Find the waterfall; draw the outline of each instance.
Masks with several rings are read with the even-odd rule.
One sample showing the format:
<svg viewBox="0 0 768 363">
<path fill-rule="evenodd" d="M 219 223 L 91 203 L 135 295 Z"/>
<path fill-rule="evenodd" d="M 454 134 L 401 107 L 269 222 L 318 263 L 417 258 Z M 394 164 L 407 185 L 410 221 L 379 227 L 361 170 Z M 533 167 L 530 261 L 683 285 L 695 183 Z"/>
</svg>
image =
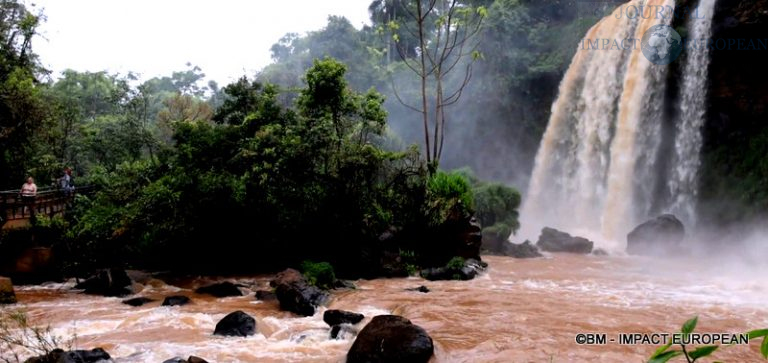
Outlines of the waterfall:
<svg viewBox="0 0 768 363">
<path fill-rule="evenodd" d="M 697 42 L 688 47 L 688 56 L 684 71 L 681 90 L 680 119 L 676 126 L 676 132 L 673 165 L 668 186 L 670 194 L 674 199 L 670 209 L 682 220 L 690 224 L 695 222 L 695 205 L 698 188 L 698 172 L 700 165 L 700 153 L 703 141 L 701 129 L 704 123 L 708 69 L 710 60 L 709 50 L 705 42 Z M 691 40 L 705 40 L 711 38 L 712 22 L 716 0 L 701 0 L 698 9 L 699 16 L 691 19 L 688 27 L 691 31 Z"/>
<path fill-rule="evenodd" d="M 521 213 L 521 238 L 535 238 L 542 227 L 549 226 L 592 238 L 609 248 L 623 248 L 624 235 L 639 222 L 650 217 L 654 209 L 671 210 L 690 209 L 696 193 L 696 183 L 705 97 L 701 91 L 705 87 L 708 56 L 705 48 L 690 54 L 683 83 L 681 116 L 676 124 L 675 155 L 668 181 L 658 181 L 661 165 L 657 165 L 658 160 L 667 156 L 661 154 L 668 66 L 652 64 L 644 55 L 639 45 L 628 49 L 591 49 L 587 41 L 604 40 L 642 39 L 644 34 L 655 25 L 672 25 L 675 0 L 634 0 L 603 19 L 590 30 L 581 43 L 564 78 L 537 156 L 527 195 Z M 690 24 L 699 39 L 708 38 L 714 0 L 701 0 L 704 8 Z M 669 188 L 675 207 L 670 203 L 658 205 L 657 186 L 660 182 Z M 701 21 L 702 14 L 709 20 Z"/>
</svg>

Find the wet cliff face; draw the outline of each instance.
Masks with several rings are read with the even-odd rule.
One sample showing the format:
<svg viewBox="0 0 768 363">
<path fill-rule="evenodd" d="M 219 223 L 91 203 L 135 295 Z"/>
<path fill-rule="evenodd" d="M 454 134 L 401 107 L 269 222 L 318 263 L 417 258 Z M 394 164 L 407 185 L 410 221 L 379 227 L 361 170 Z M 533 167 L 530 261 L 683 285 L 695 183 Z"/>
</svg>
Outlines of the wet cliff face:
<svg viewBox="0 0 768 363">
<path fill-rule="evenodd" d="M 738 50 L 738 44 L 732 49 L 721 50 L 717 48 L 713 51 L 710 73 L 710 102 L 707 133 L 707 139 L 711 144 L 715 144 L 721 131 L 725 131 L 729 134 L 736 132 L 738 137 L 750 136 L 755 127 L 762 128 L 766 127 L 766 107 L 768 103 L 768 87 L 766 87 L 768 78 L 768 50 Z M 717 6 L 712 37 L 717 41 L 744 40 L 747 45 L 752 41 L 759 45 L 758 39 L 768 43 L 768 0 L 750 1 L 736 1 L 720 0 Z"/>
<path fill-rule="evenodd" d="M 709 75 L 707 120 L 704 131 L 703 165 L 701 169 L 700 208 L 700 220 L 705 224 L 716 223 L 722 225 L 757 217 L 764 217 L 768 209 L 768 130 L 768 51 L 764 47 L 768 41 L 768 0 L 744 1 L 718 0 L 713 27 L 713 40 L 727 42 L 733 39 L 737 43 L 729 49 L 713 49 Z M 738 43 L 741 38 L 748 49 L 750 40 L 758 46 L 758 50 L 738 50 Z"/>
</svg>

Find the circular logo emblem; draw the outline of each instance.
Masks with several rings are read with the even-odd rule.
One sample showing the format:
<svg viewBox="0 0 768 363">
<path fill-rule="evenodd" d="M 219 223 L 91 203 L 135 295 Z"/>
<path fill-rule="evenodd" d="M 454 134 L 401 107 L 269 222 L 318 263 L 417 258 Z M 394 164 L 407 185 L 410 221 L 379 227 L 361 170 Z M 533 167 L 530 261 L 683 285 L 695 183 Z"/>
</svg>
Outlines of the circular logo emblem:
<svg viewBox="0 0 768 363">
<path fill-rule="evenodd" d="M 663 25 L 659 24 L 652 27 L 645 33 L 641 41 L 643 54 L 650 62 L 659 65 L 666 65 L 677 59 L 681 53 L 683 48 L 681 36 L 671 27 L 667 25 Z"/>
</svg>

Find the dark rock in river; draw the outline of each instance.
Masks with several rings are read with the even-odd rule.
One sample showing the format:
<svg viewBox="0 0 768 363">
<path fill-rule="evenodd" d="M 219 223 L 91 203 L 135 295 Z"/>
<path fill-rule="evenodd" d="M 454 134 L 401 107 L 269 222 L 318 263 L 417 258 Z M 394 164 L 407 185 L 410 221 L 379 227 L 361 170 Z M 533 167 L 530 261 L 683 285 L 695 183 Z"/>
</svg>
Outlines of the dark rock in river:
<svg viewBox="0 0 768 363">
<path fill-rule="evenodd" d="M 189 358 L 185 360 L 185 359 L 178 357 L 173 358 L 165 361 L 162 363 L 208 363 L 205 359 L 194 356 L 190 356 Z"/>
<path fill-rule="evenodd" d="M 638 226 L 627 235 L 627 253 L 637 255 L 646 255 L 655 256 L 664 255 L 675 250 L 679 247 L 685 236 L 685 229 L 682 223 L 673 215 L 667 214 L 646 222 Z"/>
<path fill-rule="evenodd" d="M 270 282 L 270 286 L 275 287 L 275 293 L 279 302 L 282 310 L 290 311 L 303 316 L 310 316 L 314 315 L 316 307 L 324 303 L 328 297 L 327 293 L 316 287 L 309 284 L 305 277 L 299 271 L 292 269 L 287 269 L 280 273 Z"/>
<path fill-rule="evenodd" d="M 350 281 L 338 279 L 334 281 L 333 288 L 336 289 L 356 289 L 356 287 L 354 283 Z"/>
<path fill-rule="evenodd" d="M 574 237 L 567 233 L 556 230 L 556 229 L 545 227 L 542 231 L 536 246 L 543 251 L 552 252 L 561 252 L 583 254 L 591 254 L 594 244 L 593 242 L 581 237 Z"/>
<path fill-rule="evenodd" d="M 194 291 L 197 293 L 202 294 L 206 294 L 211 295 L 217 297 L 222 297 L 241 296 L 243 295 L 238 286 L 231 282 L 226 281 L 224 282 L 216 283 L 199 288 Z"/>
<path fill-rule="evenodd" d="M 421 286 L 414 288 L 407 288 L 404 290 L 408 291 L 412 291 L 425 293 L 429 293 L 430 291 L 428 287 L 421 285 L 423 286 Z"/>
<path fill-rule="evenodd" d="M 11 279 L 6 277 L 0 277 L 0 305 L 5 304 L 12 304 L 17 302 L 13 285 Z"/>
<path fill-rule="evenodd" d="M 95 275 L 76 285 L 74 289 L 83 289 L 86 294 L 109 296 L 124 296 L 136 293 L 137 289 L 133 282 L 129 277 L 125 270 L 121 269 L 113 268 L 98 271 Z"/>
<path fill-rule="evenodd" d="M 505 243 L 504 250 L 504 255 L 512 257 L 521 259 L 528 258 L 535 258 L 544 256 L 539 252 L 537 247 L 533 245 L 530 241 L 527 240 L 521 244 Z"/>
<path fill-rule="evenodd" d="M 323 319 L 329 326 L 333 326 L 343 324 L 356 324 L 363 320 L 364 315 L 357 313 L 342 310 L 338 310 L 332 309 L 324 312 Z"/>
<path fill-rule="evenodd" d="M 363 278 L 394 277 L 407 277 L 412 271 L 413 266 L 430 267 L 438 267 L 444 265 L 452 258 L 456 256 L 468 259 L 480 260 L 480 250 L 482 242 L 481 226 L 473 216 L 465 213 L 466 209 L 457 203 L 450 211 L 443 222 L 436 226 L 424 229 L 416 228 L 404 228 L 390 227 L 380 235 L 377 239 L 360 243 L 360 257 L 355 265 Z"/>
<path fill-rule="evenodd" d="M 344 324 L 345 325 L 335 325 L 331 327 L 330 334 L 330 339 L 343 339 L 357 335 L 358 331 L 352 327 L 348 325 Z"/>
<path fill-rule="evenodd" d="M 467 220 L 465 220 L 464 227 L 460 234 L 462 243 L 459 246 L 457 255 L 469 259 L 473 259 L 480 260 L 480 249 L 482 245 L 482 227 L 475 217 L 472 217 Z"/>
<path fill-rule="evenodd" d="M 448 266 L 436 268 L 425 269 L 420 272 L 420 275 L 424 278 L 431 281 L 444 280 L 470 280 L 474 278 L 479 274 L 484 271 L 487 266 L 484 262 L 473 259 L 467 259 L 460 268 L 456 267 Z"/>
<path fill-rule="evenodd" d="M 145 297 L 135 297 L 137 298 L 132 298 L 127 300 L 123 300 L 122 303 L 128 305 L 135 307 L 142 306 L 146 304 L 147 303 L 152 302 L 155 300 Z"/>
<path fill-rule="evenodd" d="M 436 268 L 424 269 L 420 271 L 420 276 L 425 279 L 432 281 L 443 280 L 453 280 L 452 275 L 448 271 L 448 269 L 444 267 L 439 267 L 441 268 Z"/>
<path fill-rule="evenodd" d="M 497 255 L 504 255 L 506 246 L 508 243 L 508 239 L 511 233 L 511 229 L 503 223 L 499 223 L 492 226 L 487 226 L 482 229 L 482 251 L 484 254 Z"/>
<path fill-rule="evenodd" d="M 254 335 L 256 331 L 256 322 L 254 318 L 242 311 L 236 311 L 229 314 L 217 323 L 215 328 L 214 335 L 233 336 L 239 336 L 243 337 L 247 336 Z"/>
<path fill-rule="evenodd" d="M 470 215 L 461 215 L 458 210 L 462 208 L 455 208 L 449 215 L 446 221 L 439 226 L 436 231 L 430 233 L 424 241 L 423 250 L 419 252 L 423 261 L 420 261 L 422 266 L 438 266 L 445 263 L 456 256 L 468 259 L 480 260 L 480 251 L 482 244 L 482 237 L 481 227 L 476 218 Z"/>
<path fill-rule="evenodd" d="M 255 294 L 256 299 L 262 301 L 272 301 L 277 300 L 276 294 L 274 292 L 265 290 L 257 290 Z"/>
<path fill-rule="evenodd" d="M 101 348 L 96 348 L 92 350 L 83 350 L 65 351 L 61 349 L 55 349 L 48 354 L 43 356 L 39 356 L 27 359 L 24 363 L 87 363 L 112 362 L 110 355 Z"/>
<path fill-rule="evenodd" d="M 400 247 L 403 243 L 400 229 L 390 226 L 387 230 L 380 234 L 378 238 L 370 244 L 363 245 L 361 253 L 360 267 L 364 274 L 367 278 L 386 277 L 406 277 L 409 275 L 406 266 L 406 262 L 403 258 Z"/>
<path fill-rule="evenodd" d="M 402 362 L 415 363 L 428 362 L 434 353 L 433 341 L 424 329 L 411 323 L 408 319 L 394 315 L 383 315 L 374 317 L 360 332 L 347 355 L 347 363 L 375 363 Z"/>
<path fill-rule="evenodd" d="M 186 296 L 180 295 L 176 295 L 174 296 L 170 296 L 165 298 L 162 304 L 162 306 L 182 306 L 187 304 L 191 302 L 190 298 Z"/>
<path fill-rule="evenodd" d="M 609 256 L 609 253 L 603 249 L 599 248 L 592 250 L 592 255 L 597 256 Z"/>
</svg>

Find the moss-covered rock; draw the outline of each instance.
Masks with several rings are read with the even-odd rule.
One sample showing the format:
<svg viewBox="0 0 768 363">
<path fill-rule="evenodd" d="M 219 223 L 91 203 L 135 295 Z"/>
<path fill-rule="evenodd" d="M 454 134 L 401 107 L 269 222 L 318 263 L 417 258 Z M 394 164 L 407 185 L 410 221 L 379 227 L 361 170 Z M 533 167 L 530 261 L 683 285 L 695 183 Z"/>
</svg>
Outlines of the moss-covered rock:
<svg viewBox="0 0 768 363">
<path fill-rule="evenodd" d="M 320 262 L 304 261 L 301 266 L 302 273 L 307 280 L 311 285 L 319 287 L 323 289 L 330 289 L 335 285 L 336 279 L 335 273 L 332 265 L 327 262 Z"/>
<path fill-rule="evenodd" d="M 545 227 L 542 230 L 541 234 L 537 243 L 537 247 L 544 251 L 551 252 L 560 252 L 582 254 L 588 254 L 592 252 L 594 246 L 593 242 L 582 237 L 572 236 L 568 233 L 562 232 L 552 228 Z"/>
<path fill-rule="evenodd" d="M 483 228 L 482 233 L 482 248 L 483 252 L 498 255 L 503 255 L 505 246 L 507 243 L 508 238 L 511 234 L 512 230 L 506 223 L 497 223 L 491 226 Z"/>
</svg>

